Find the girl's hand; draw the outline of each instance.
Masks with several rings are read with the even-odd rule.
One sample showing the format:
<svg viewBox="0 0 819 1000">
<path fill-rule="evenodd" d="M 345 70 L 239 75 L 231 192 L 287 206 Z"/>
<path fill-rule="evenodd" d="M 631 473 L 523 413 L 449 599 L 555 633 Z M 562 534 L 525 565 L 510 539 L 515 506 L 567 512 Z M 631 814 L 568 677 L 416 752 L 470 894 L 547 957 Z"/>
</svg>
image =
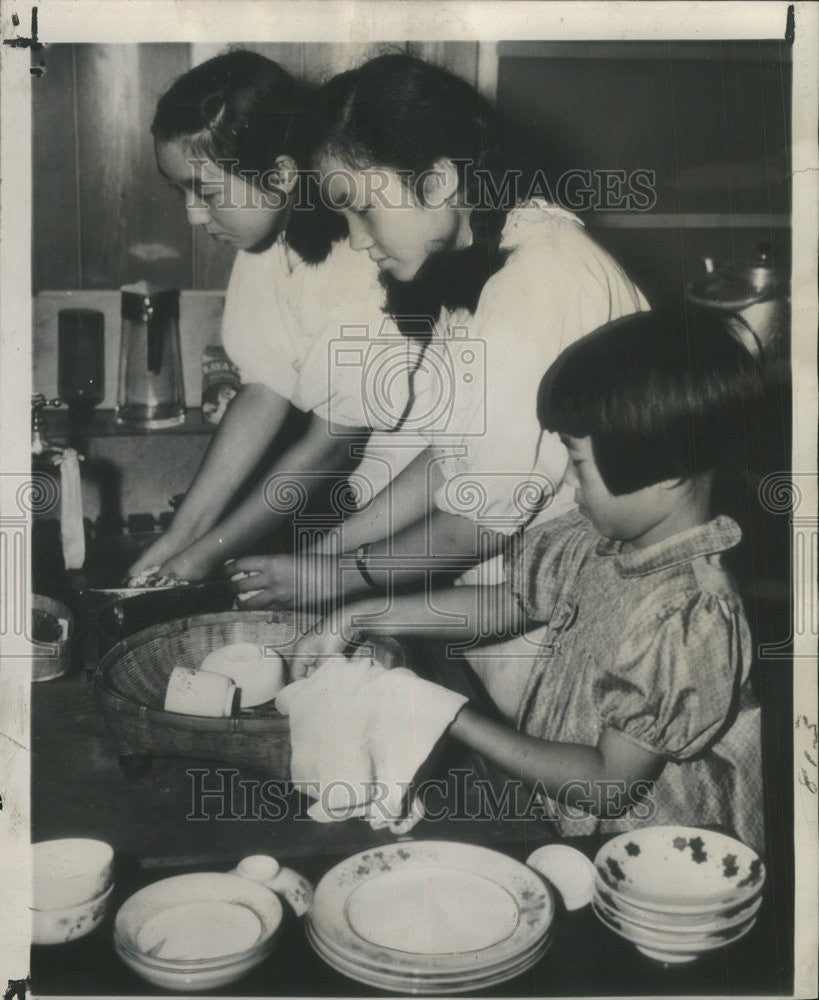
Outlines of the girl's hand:
<svg viewBox="0 0 819 1000">
<path fill-rule="evenodd" d="M 329 617 L 320 621 L 295 644 L 289 666 L 290 680 L 294 681 L 311 675 L 322 663 L 327 658 L 343 655 L 350 644 L 349 638 L 344 635 L 337 618 Z"/>
<path fill-rule="evenodd" d="M 175 532 L 172 525 L 154 543 L 150 545 L 130 567 L 127 571 L 127 577 L 133 577 L 138 576 L 148 568 L 160 565 L 165 571 L 165 566 L 175 557 L 184 551 L 193 540 L 183 536 L 181 532 Z"/>
<path fill-rule="evenodd" d="M 177 579 L 187 581 L 195 581 L 211 579 L 217 576 L 222 564 L 221 557 L 213 555 L 199 543 L 195 543 L 187 548 L 170 558 L 160 566 L 159 575 L 174 575 Z"/>
<path fill-rule="evenodd" d="M 242 607 L 251 610 L 263 609 L 273 606 L 288 608 L 303 608 L 320 605 L 339 593 L 338 560 L 334 557 L 327 557 L 307 554 L 298 556 L 289 555 L 253 556 L 232 560 L 226 564 L 226 571 L 230 576 Z"/>
</svg>

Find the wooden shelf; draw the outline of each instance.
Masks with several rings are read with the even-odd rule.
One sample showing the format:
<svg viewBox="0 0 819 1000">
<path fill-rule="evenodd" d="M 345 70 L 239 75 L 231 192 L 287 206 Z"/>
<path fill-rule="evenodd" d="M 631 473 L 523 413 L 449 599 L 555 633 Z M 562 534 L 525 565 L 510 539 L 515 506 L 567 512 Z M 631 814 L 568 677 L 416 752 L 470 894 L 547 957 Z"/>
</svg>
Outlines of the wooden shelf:
<svg viewBox="0 0 819 1000">
<path fill-rule="evenodd" d="M 49 439 L 60 442 L 67 438 L 148 437 L 172 435 L 211 436 L 217 427 L 205 420 L 199 408 L 189 408 L 186 412 L 185 422 L 174 427 L 159 429 L 148 429 L 118 424 L 113 410 L 95 410 L 88 416 L 78 417 L 64 409 L 46 409 L 44 413 L 48 427 L 47 434 Z"/>
</svg>

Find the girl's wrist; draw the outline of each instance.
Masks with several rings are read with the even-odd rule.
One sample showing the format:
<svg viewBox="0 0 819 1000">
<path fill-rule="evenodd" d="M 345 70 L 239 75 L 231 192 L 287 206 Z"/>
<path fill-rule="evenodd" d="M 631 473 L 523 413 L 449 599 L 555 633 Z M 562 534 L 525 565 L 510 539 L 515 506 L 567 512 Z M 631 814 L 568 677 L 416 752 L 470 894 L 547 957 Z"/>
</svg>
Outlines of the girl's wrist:
<svg viewBox="0 0 819 1000">
<path fill-rule="evenodd" d="M 453 738 L 469 746 L 473 746 L 473 742 L 472 738 L 474 729 L 474 721 L 476 717 L 475 713 L 470 709 L 468 704 L 465 704 L 459 711 L 450 725 L 447 733 Z"/>
</svg>

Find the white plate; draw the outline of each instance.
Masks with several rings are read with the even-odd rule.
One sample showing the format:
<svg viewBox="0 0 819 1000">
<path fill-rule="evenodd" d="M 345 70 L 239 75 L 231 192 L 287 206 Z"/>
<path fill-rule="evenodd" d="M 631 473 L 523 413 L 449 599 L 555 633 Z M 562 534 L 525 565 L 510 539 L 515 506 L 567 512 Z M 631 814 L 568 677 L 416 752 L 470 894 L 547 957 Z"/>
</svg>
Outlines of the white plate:
<svg viewBox="0 0 819 1000">
<path fill-rule="evenodd" d="M 422 975 L 441 977 L 494 970 L 527 954 L 547 935 L 555 911 L 550 891 L 538 875 L 519 862 L 487 848 L 449 842 L 421 841 L 394 844 L 354 855 L 333 868 L 318 883 L 309 917 L 317 937 L 331 943 L 335 954 L 350 962 L 361 962 L 386 974 L 407 977 Z"/>
<path fill-rule="evenodd" d="M 765 866 L 757 854 L 741 842 L 723 834 L 691 827 L 659 826 L 638 829 L 615 837 L 602 847 L 595 858 L 596 872 L 609 891 L 642 908 L 658 911 L 674 912 L 723 910 L 742 903 L 759 893 L 765 880 Z"/>
<path fill-rule="evenodd" d="M 417 967 L 409 970 L 403 969 L 397 973 L 386 972 L 381 963 L 369 961 L 359 953 L 353 955 L 340 949 L 336 944 L 322 935 L 315 927 L 308 916 L 306 923 L 307 930 L 324 956 L 328 954 L 337 958 L 342 962 L 362 968 L 375 975 L 382 975 L 392 979 L 397 975 L 417 982 L 424 981 L 460 981 L 470 974 L 462 971 L 440 973 L 434 966 L 434 958 L 430 955 L 430 967 L 425 967 L 419 962 Z M 510 960 L 509 958 L 490 966 L 481 965 L 476 974 L 486 976 L 503 971 L 511 964 L 517 964 L 526 960 L 534 953 L 541 953 L 547 947 L 552 935 L 551 928 L 543 938 L 538 939 L 533 945 Z"/>
<path fill-rule="evenodd" d="M 316 936 L 312 927 L 307 924 L 307 937 L 317 954 L 332 968 L 349 978 L 376 988 L 409 995 L 419 995 L 454 994 L 492 987 L 524 973 L 540 960 L 547 950 L 551 942 L 551 935 L 547 934 L 536 948 L 523 957 L 490 972 L 456 975 L 445 977 L 431 977 L 391 974 L 364 966 L 357 962 L 345 959 L 326 947 Z"/>
</svg>

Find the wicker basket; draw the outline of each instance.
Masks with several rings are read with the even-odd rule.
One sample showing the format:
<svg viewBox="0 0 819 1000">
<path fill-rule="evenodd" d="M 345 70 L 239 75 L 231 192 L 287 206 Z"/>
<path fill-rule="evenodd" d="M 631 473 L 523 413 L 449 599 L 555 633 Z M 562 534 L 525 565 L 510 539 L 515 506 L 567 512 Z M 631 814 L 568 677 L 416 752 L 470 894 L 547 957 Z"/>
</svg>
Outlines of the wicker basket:
<svg viewBox="0 0 819 1000">
<path fill-rule="evenodd" d="M 190 716 L 164 711 L 164 701 L 169 675 L 176 666 L 198 669 L 207 653 L 226 644 L 245 641 L 273 647 L 286 655 L 298 637 L 310 626 L 312 618 L 288 612 L 247 612 L 233 611 L 184 618 L 149 627 L 117 643 L 102 657 L 94 677 L 94 689 L 106 721 L 116 741 L 122 769 L 129 777 L 138 777 L 148 769 L 151 756 L 195 757 L 255 769 L 270 777 L 283 780 L 289 778 L 291 752 L 288 720 L 268 704 L 228 718 Z M 380 638 L 374 641 L 375 654 L 380 662 L 389 668 L 403 662 L 402 647 L 392 639 Z"/>
</svg>

